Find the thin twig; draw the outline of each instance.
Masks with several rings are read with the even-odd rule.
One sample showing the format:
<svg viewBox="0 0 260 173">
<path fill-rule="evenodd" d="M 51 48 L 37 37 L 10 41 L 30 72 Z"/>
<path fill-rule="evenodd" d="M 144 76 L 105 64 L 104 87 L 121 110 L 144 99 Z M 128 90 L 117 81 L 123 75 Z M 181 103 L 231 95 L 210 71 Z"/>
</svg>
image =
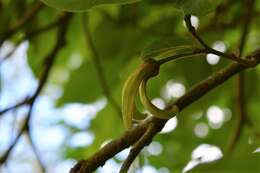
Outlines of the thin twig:
<svg viewBox="0 0 260 173">
<path fill-rule="evenodd" d="M 212 48 L 205 42 L 203 40 L 197 33 L 195 27 L 192 26 L 191 21 L 191 15 L 186 15 L 184 19 L 187 27 L 189 31 L 192 35 L 205 49 L 206 53 L 209 53 L 217 55 L 221 57 L 223 57 L 234 61 L 246 66 L 255 66 L 253 65 L 257 62 L 256 61 L 249 59 L 244 59 L 240 58 L 233 54 L 229 54 L 221 52 Z"/>
<path fill-rule="evenodd" d="M 127 173 L 132 163 L 144 147 L 150 144 L 154 136 L 159 132 L 160 132 L 164 125 L 160 124 L 159 123 L 155 124 L 157 122 L 153 122 L 151 123 L 150 123 L 148 128 L 141 138 L 135 143 L 131 149 L 129 154 L 125 161 L 124 162 L 121 168 L 119 173 Z"/>
<path fill-rule="evenodd" d="M 33 140 L 31 129 L 29 125 L 28 124 L 26 132 L 28 137 L 29 142 L 36 158 L 39 164 L 40 168 L 40 172 L 42 173 L 46 172 L 46 169 L 44 163 L 43 163 L 41 155 L 38 150 L 36 145 Z"/>
<path fill-rule="evenodd" d="M 65 46 L 65 38 L 67 30 L 69 19 L 71 16 L 71 14 L 67 12 L 67 16 L 63 21 L 62 25 L 60 25 L 59 30 L 57 37 L 57 41 L 56 44 L 52 50 L 46 57 L 44 61 L 44 64 L 42 73 L 41 73 L 38 86 L 35 92 L 31 98 L 28 104 L 29 104 L 29 108 L 27 116 L 24 123 L 18 133 L 15 139 L 0 159 L 0 165 L 1 165 L 6 162 L 11 152 L 15 146 L 18 142 L 21 136 L 28 128 L 32 114 L 32 111 L 34 107 L 35 102 L 43 88 L 46 83 L 51 70 L 54 64 L 55 59 L 61 48 Z"/>
<path fill-rule="evenodd" d="M 24 26 L 28 22 L 34 17 L 37 15 L 37 14 L 44 6 L 42 2 L 37 0 L 38 1 L 35 1 L 30 9 L 26 10 L 24 16 L 22 16 L 20 20 L 18 20 L 14 26 L 8 29 L 5 33 L 1 33 L 0 36 L 0 47 L 5 40 L 9 38 Z"/>
<path fill-rule="evenodd" d="M 235 84 L 236 90 L 236 107 L 237 121 L 234 132 L 233 133 L 230 139 L 227 150 L 227 154 L 231 154 L 235 147 L 241 135 L 243 128 L 246 123 L 247 115 L 246 105 L 245 88 L 245 75 L 243 72 L 239 73 L 236 79 L 236 86 Z M 244 49 L 250 29 L 252 17 L 254 12 L 254 8 L 255 0 L 249 0 L 245 2 L 246 4 L 246 12 L 244 17 L 244 21 L 242 27 L 242 32 L 238 48 L 238 57 L 242 57 Z"/>
<path fill-rule="evenodd" d="M 89 45 L 90 50 L 93 57 L 92 56 L 92 60 L 96 69 L 96 70 L 100 84 L 101 87 L 105 96 L 106 96 L 109 102 L 113 108 L 118 114 L 120 117 L 121 119 L 121 109 L 120 107 L 112 95 L 110 91 L 110 90 L 106 77 L 101 61 L 95 46 L 89 29 L 86 22 L 87 21 L 87 17 L 84 13 L 82 19 L 83 23 L 83 27 L 85 34 L 85 38 L 87 45 Z"/>
<path fill-rule="evenodd" d="M 11 106 L 0 111 L 0 117 L 7 112 L 22 106 L 28 104 L 31 98 L 27 98 L 23 100 L 14 105 Z"/>
<path fill-rule="evenodd" d="M 65 17 L 66 19 L 66 13 L 65 13 L 60 16 L 54 21 L 44 26 L 39 28 L 32 31 L 28 31 L 24 36 L 15 43 L 15 47 L 9 52 L 5 55 L 3 56 L 4 58 L 0 60 L 0 65 L 6 60 L 10 58 L 17 49 L 22 42 L 27 39 L 29 40 L 36 36 L 40 35 L 40 34 L 50 30 L 56 27 L 57 26 L 59 26 L 64 19 Z"/>
<path fill-rule="evenodd" d="M 198 33 L 204 33 L 208 31 L 212 31 L 221 30 L 221 31 L 235 28 L 240 23 L 241 17 L 242 16 L 238 15 L 233 16 L 231 20 L 223 20 L 223 17 L 227 17 L 225 16 L 230 12 L 229 9 L 233 7 L 235 4 L 233 0 L 228 0 L 224 1 L 219 5 L 216 8 L 214 14 L 210 20 L 208 25 L 204 26 L 201 27 L 198 31 Z"/>
<path fill-rule="evenodd" d="M 151 132 L 153 131 L 153 126 L 150 124 L 148 128 L 141 138 L 137 141 L 131 149 L 126 159 L 123 163 L 119 172 L 120 173 L 127 173 L 131 165 L 135 159 L 141 151 L 146 145 L 146 141 L 151 141 L 153 137 Z"/>
<path fill-rule="evenodd" d="M 119 152 L 133 144 L 141 137 L 146 130 L 148 126 L 148 121 L 157 123 L 163 126 L 167 121 L 163 121 L 152 117 L 146 120 L 146 123 L 142 123 L 134 127 L 130 130 L 121 135 L 118 139 L 113 140 L 91 156 L 86 160 L 81 160 L 71 169 L 70 173 L 89 173 L 95 171 L 98 167 L 103 165 L 107 160 L 111 158 Z M 200 82 L 193 87 L 174 103 L 167 108 L 169 109 L 173 106 L 177 106 L 180 110 L 180 111 L 196 101 L 215 88 L 223 83 L 236 74 L 237 74 L 244 70 L 250 68 L 243 65 L 237 63 L 233 63 L 227 67 L 217 72 L 210 76 L 206 79 Z M 260 62 L 260 50 L 255 51 L 247 57 L 254 57 L 257 62 L 255 66 Z"/>
<path fill-rule="evenodd" d="M 245 74 L 241 73 L 235 78 L 236 84 L 236 108 L 237 120 L 234 132 L 232 132 L 232 135 L 228 144 L 227 154 L 231 154 L 235 147 L 241 135 L 243 127 L 246 117 L 246 106 L 244 92 L 244 75 Z"/>
<path fill-rule="evenodd" d="M 29 109 L 28 114 L 20 130 L 19 130 L 17 135 L 9 147 L 5 152 L 0 158 L 0 165 L 4 164 L 9 157 L 10 154 L 13 149 L 18 142 L 23 133 L 26 129 L 29 121 L 32 110 L 32 106 L 30 106 Z"/>
<path fill-rule="evenodd" d="M 16 51 L 21 43 L 23 43 L 21 42 L 25 40 L 19 40 L 19 41 L 15 43 L 14 47 L 5 55 L 4 55 L 2 59 L 0 59 L 0 65 L 2 65 L 2 63 L 11 57 L 14 53 L 15 51 L 16 53 Z"/>
<path fill-rule="evenodd" d="M 35 36 L 50 30 L 60 25 L 60 23 L 61 25 L 63 21 L 66 20 L 67 16 L 68 18 L 68 13 L 65 13 L 61 14 L 61 15 L 57 17 L 57 19 L 52 22 L 51 22 L 48 24 L 32 31 L 30 31 L 26 34 L 25 38 L 27 39 L 31 39 L 31 38 L 35 37 Z"/>
<path fill-rule="evenodd" d="M 65 30 L 61 30 L 58 37 L 59 39 L 56 45 L 52 51 L 45 59 L 44 64 L 46 65 L 42 74 L 43 74 L 41 79 L 40 82 L 39 86 L 33 96 L 26 98 L 22 101 L 10 107 L 4 109 L 0 111 L 0 116 L 9 111 L 17 108 L 21 106 L 26 105 L 31 102 L 32 99 L 38 95 L 40 90 L 41 90 L 43 85 L 46 81 L 49 74 L 50 69 L 55 60 L 54 58 L 57 53 L 58 53 L 59 49 L 63 47 L 65 43 L 65 38 L 63 38 L 62 34 L 66 34 L 63 32 L 67 32 Z M 71 15 L 72 14 L 66 13 L 55 22 L 53 23 L 57 23 L 60 24 L 65 21 L 68 20 Z M 47 28 L 50 28 L 49 25 L 47 25 Z M 33 32 L 35 34 L 40 32 Z M 33 35 L 28 35 L 31 36 Z M 53 26 L 52 24 L 51 26 Z"/>
</svg>

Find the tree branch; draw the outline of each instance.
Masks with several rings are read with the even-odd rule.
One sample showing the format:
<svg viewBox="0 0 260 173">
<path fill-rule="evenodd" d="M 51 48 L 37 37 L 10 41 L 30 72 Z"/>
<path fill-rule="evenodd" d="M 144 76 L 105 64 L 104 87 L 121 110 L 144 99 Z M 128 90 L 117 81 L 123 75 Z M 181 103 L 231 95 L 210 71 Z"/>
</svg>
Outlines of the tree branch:
<svg viewBox="0 0 260 173">
<path fill-rule="evenodd" d="M 164 125 L 163 123 L 159 123 L 156 121 L 150 123 L 146 131 L 139 140 L 135 143 L 131 149 L 129 154 L 127 158 L 124 162 L 121 168 L 119 173 L 127 173 L 132 163 L 144 147 L 149 145 L 151 142 L 153 138 L 157 133 L 161 131 Z"/>
<path fill-rule="evenodd" d="M 11 106 L 0 111 L 0 117 L 7 112 L 22 106 L 28 104 L 30 100 L 30 98 L 27 98 L 23 100 L 14 105 Z"/>
<path fill-rule="evenodd" d="M 61 30 L 58 36 L 58 40 L 59 39 L 56 44 L 56 45 L 49 55 L 45 58 L 44 63 L 46 65 L 44 69 L 43 76 L 41 77 L 39 86 L 37 90 L 34 94 L 33 96 L 26 98 L 23 100 L 14 105 L 4 109 L 0 111 L 0 117 L 4 114 L 9 111 L 28 104 L 32 101 L 33 97 L 37 97 L 41 88 L 46 81 L 47 78 L 49 74 L 50 68 L 54 62 L 54 58 L 55 56 L 58 52 L 65 44 L 65 38 L 63 38 L 62 34 L 66 34 L 63 32 L 67 32 L 65 29 Z M 55 23 L 55 25 L 59 25 L 67 21 L 71 16 L 71 14 L 69 13 L 65 13 L 65 14 L 61 16 L 58 20 L 51 24 L 41 29 L 39 29 L 39 32 L 37 30 L 28 35 L 27 38 L 30 38 L 37 34 L 43 31 L 48 28 L 49 30 Z"/>
<path fill-rule="evenodd" d="M 29 106 L 29 108 L 27 116 L 25 120 L 15 139 L 0 159 L 0 165 L 1 165 L 6 162 L 11 152 L 15 146 L 18 142 L 22 134 L 27 131 L 30 121 L 35 102 L 47 81 L 49 75 L 52 68 L 54 64 L 55 59 L 60 50 L 65 46 L 65 38 L 67 30 L 69 19 L 71 16 L 71 14 L 67 12 L 67 16 L 63 21 L 62 25 L 60 25 L 59 30 L 57 37 L 57 41 L 56 44 L 52 50 L 46 57 L 44 61 L 44 67 L 42 73 L 41 73 L 38 86 L 36 90 L 28 102 Z"/>
<path fill-rule="evenodd" d="M 184 19 L 187 27 L 189 31 L 192 35 L 205 49 L 205 53 L 211 53 L 219 56 L 222 57 L 229 59 L 244 65 L 247 66 L 254 66 L 254 64 L 257 63 L 253 60 L 249 59 L 243 59 L 238 57 L 233 54 L 227 54 L 219 51 L 212 48 L 205 42 L 203 40 L 197 33 L 194 27 L 192 26 L 191 21 L 191 15 L 186 15 Z"/>
<path fill-rule="evenodd" d="M 238 119 L 237 122 L 235 129 L 230 139 L 228 146 L 227 153 L 231 154 L 235 147 L 241 135 L 243 128 L 246 123 L 247 115 L 246 105 L 245 88 L 245 75 L 243 72 L 239 74 L 238 75 L 236 79 L 236 111 Z M 244 16 L 244 19 L 242 27 L 242 32 L 238 48 L 238 57 L 242 57 L 248 34 L 250 29 L 252 17 L 254 12 L 254 8 L 255 0 L 247 0 L 246 2 L 245 0 L 246 8 L 246 12 Z"/>
<path fill-rule="evenodd" d="M 32 150 L 33 151 L 36 158 L 39 164 L 41 172 L 40 170 L 41 173 L 47 172 L 46 171 L 46 169 L 44 164 L 42 160 L 42 158 L 38 150 L 36 145 L 33 140 L 31 129 L 31 128 L 28 124 L 27 128 L 26 133 L 28 137 L 29 142 L 31 146 Z"/>
<path fill-rule="evenodd" d="M 86 160 L 81 160 L 71 169 L 70 173 L 90 173 L 97 169 L 100 166 L 104 165 L 106 161 L 121 151 L 133 144 L 142 137 L 142 136 L 146 131 L 149 125 L 153 119 L 149 119 L 131 129 L 126 131 L 118 138 L 110 142 L 99 150 L 95 154 L 91 156 Z"/>
<path fill-rule="evenodd" d="M 9 28 L 6 32 L 1 34 L 0 37 L 0 47 L 5 40 L 9 38 L 19 30 L 28 22 L 34 17 L 35 17 L 38 12 L 44 7 L 43 3 L 40 1 L 36 0 L 33 4 L 31 8 L 25 11 L 24 17 L 23 15 L 20 20 L 17 21 L 15 25 L 11 28 Z"/>
<path fill-rule="evenodd" d="M 57 26 L 59 26 L 67 15 L 65 14 L 67 13 L 65 13 L 60 16 L 54 21 L 48 24 L 47 25 L 40 28 L 36 29 L 32 31 L 28 31 L 24 36 L 15 43 L 15 47 L 9 52 L 5 55 L 3 59 L 0 60 L 0 65 L 11 56 L 12 56 L 12 55 L 16 50 L 20 44 L 21 43 L 25 40 L 27 39 L 29 40 L 36 36 L 40 35 L 40 34 L 52 29 Z"/>
<path fill-rule="evenodd" d="M 12 143 L 2 156 L 0 158 L 0 165 L 1 165 L 6 162 L 11 152 L 15 146 L 18 142 L 24 131 L 26 131 L 26 129 L 28 125 L 31 115 L 33 106 L 31 104 L 29 108 L 28 114 L 20 130 L 19 130 L 17 135 Z M 32 103 L 33 105 L 33 102 Z"/>
<path fill-rule="evenodd" d="M 246 118 L 246 106 L 245 97 L 244 92 L 245 94 L 244 87 L 244 73 L 240 73 L 235 79 L 236 85 L 235 84 L 236 89 L 235 94 L 236 92 L 235 102 L 236 100 L 236 108 L 237 120 L 234 131 L 232 132 L 232 136 L 230 137 L 230 141 L 229 141 L 227 150 L 227 154 L 231 154 L 233 151 L 241 135 Z"/>
<path fill-rule="evenodd" d="M 71 169 L 70 173 L 88 173 L 92 172 L 100 166 L 104 165 L 105 162 L 119 152 L 133 144 L 143 135 L 147 128 L 149 123 L 155 122 L 163 126 L 168 121 L 150 117 L 145 122 L 138 125 L 134 127 L 130 130 L 126 132 L 120 137 L 112 141 L 97 152 L 91 156 L 86 160 L 81 160 Z M 227 67 L 213 74 L 206 79 L 200 82 L 189 90 L 185 95 L 180 98 L 172 105 L 169 108 L 175 105 L 181 110 L 193 103 L 202 97 L 207 93 L 221 84 L 236 74 L 250 67 L 245 66 L 238 63 L 233 63 Z M 254 58 L 256 62 L 256 66 L 260 61 L 260 50 L 256 50 L 256 51 L 246 57 Z"/>
</svg>

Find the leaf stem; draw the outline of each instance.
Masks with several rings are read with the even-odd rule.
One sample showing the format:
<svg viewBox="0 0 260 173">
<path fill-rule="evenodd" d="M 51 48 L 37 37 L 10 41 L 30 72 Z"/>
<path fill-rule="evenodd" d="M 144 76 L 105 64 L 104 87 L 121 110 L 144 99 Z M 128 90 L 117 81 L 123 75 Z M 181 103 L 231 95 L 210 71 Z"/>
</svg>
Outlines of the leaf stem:
<svg viewBox="0 0 260 173">
<path fill-rule="evenodd" d="M 32 4 L 31 8 L 26 10 L 25 14 L 16 22 L 14 26 L 8 29 L 7 29 L 5 33 L 0 33 L 0 47 L 5 40 L 9 38 L 24 26 L 28 22 L 40 12 L 40 10 L 44 7 L 43 3 L 37 0 Z"/>
<path fill-rule="evenodd" d="M 112 95 L 110 91 L 110 90 L 106 77 L 101 61 L 95 46 L 89 29 L 86 22 L 87 20 L 87 15 L 85 14 L 83 14 L 82 19 L 84 32 L 85 34 L 85 40 L 90 49 L 92 56 L 92 60 L 96 69 L 101 88 L 102 88 L 104 94 L 115 111 L 116 111 L 120 118 L 122 118 L 121 113 L 121 109 L 120 107 Z"/>
<path fill-rule="evenodd" d="M 205 49 L 195 49 L 194 51 L 186 53 L 174 55 L 172 56 L 166 57 L 157 61 L 159 65 L 162 65 L 170 61 L 177 60 L 175 59 L 185 58 L 197 55 L 202 54 L 206 52 Z"/>
</svg>

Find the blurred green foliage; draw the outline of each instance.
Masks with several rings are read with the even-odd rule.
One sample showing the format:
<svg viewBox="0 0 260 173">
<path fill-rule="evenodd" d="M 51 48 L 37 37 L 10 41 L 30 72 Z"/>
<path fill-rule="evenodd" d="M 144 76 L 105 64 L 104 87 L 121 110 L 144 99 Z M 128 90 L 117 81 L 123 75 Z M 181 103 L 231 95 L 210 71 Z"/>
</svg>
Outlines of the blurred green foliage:
<svg viewBox="0 0 260 173">
<path fill-rule="evenodd" d="M 122 86 L 127 77 L 142 61 L 142 57 L 161 55 L 161 50 L 177 46 L 193 46 L 197 44 L 187 31 L 183 23 L 183 17 L 186 12 L 198 16 L 198 33 L 209 45 L 213 45 L 217 40 L 224 43 L 228 52 L 235 52 L 237 47 L 241 28 L 241 17 L 244 13 L 244 0 L 236 0 L 217 1 L 209 0 L 174 0 L 170 1 L 158 0 L 145 0 L 135 3 L 131 0 L 105 0 L 101 1 L 87 0 L 68 1 L 42 0 L 46 3 L 61 9 L 66 9 L 70 11 L 83 11 L 88 10 L 88 19 L 87 23 L 92 35 L 93 41 L 98 53 L 110 91 L 119 106 Z M 225 153 L 228 142 L 233 132 L 237 118 L 234 108 L 235 99 L 234 92 L 235 85 L 233 80 L 228 80 L 222 85 L 215 89 L 180 113 L 176 129 L 172 132 L 159 135 L 154 139 L 163 145 L 163 152 L 158 156 L 145 155 L 147 161 L 157 168 L 166 167 L 173 172 L 180 172 L 191 159 L 191 153 L 201 142 L 217 146 Z M 98 77 L 97 70 L 92 60 L 92 53 L 84 38 L 85 34 L 82 27 L 82 13 L 75 13 L 70 23 L 66 45 L 59 54 L 49 82 L 60 85 L 63 89 L 63 93 L 57 101 L 57 106 L 62 106 L 68 103 L 92 103 L 105 97 L 102 91 Z M 254 126 L 245 128 L 232 156 L 225 158 L 220 162 L 202 165 L 195 169 L 194 172 L 232 172 L 255 173 L 260 171 L 259 153 L 251 154 L 260 144 L 259 136 L 254 135 L 257 130 L 259 134 L 260 88 L 260 67 L 246 71 L 246 105 L 248 109 L 248 118 L 253 122 Z M 230 63 L 230 61 L 223 59 L 216 65 L 209 65 L 204 55 L 168 63 L 161 68 L 160 74 L 149 83 L 149 92 L 150 98 L 163 98 L 167 104 L 178 99 L 174 97 L 165 100 L 162 95 L 162 91 L 169 80 L 181 83 L 188 89 L 193 85 Z M 108 101 L 106 107 L 98 113 L 87 130 L 91 131 L 95 137 L 94 141 L 91 145 L 84 148 L 72 148 L 65 146 L 64 152 L 65 157 L 78 159 L 87 157 L 99 149 L 100 145 L 105 141 L 119 136 L 124 130 L 121 120 Z M 57 29 L 52 29 L 29 39 L 28 62 L 36 77 L 43 59 L 54 46 L 57 33 Z M 36 29 L 56 20 L 63 11 L 45 6 L 20 32 L 23 36 L 30 30 Z M 15 10 L 18 2 L 26 8 L 31 1 L 11 1 L 3 0 L 0 15 L 0 25 L 13 26 L 19 18 L 19 11 Z M 229 109 L 232 113 L 232 118 L 223 124 L 222 128 L 216 129 L 210 128 L 206 115 L 207 110 L 212 104 L 224 109 Z M 258 0 L 250 34 L 245 49 L 245 54 L 259 48 L 260 29 L 259 31 L 260 13 L 259 0 Z M 205 123 L 209 128 L 209 133 L 202 139 L 194 134 L 194 129 L 198 123 Z M 14 36 L 11 41 L 15 42 L 19 40 L 19 36 Z M 114 5 L 98 5 L 110 3 Z M 117 5 L 122 3 L 129 3 L 131 4 Z M 64 75 L 68 76 L 62 81 Z M 10 11 L 15 11 L 11 16 Z"/>
</svg>

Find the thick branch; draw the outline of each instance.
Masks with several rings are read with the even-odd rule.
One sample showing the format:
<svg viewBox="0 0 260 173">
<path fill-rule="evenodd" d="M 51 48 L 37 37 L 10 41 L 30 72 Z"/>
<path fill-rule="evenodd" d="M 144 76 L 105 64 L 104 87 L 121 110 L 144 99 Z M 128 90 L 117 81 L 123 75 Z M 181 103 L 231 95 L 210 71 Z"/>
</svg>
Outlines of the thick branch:
<svg viewBox="0 0 260 173">
<path fill-rule="evenodd" d="M 188 90 L 186 94 L 176 101 L 174 105 L 177 105 L 180 110 L 184 109 L 185 108 L 196 101 L 202 97 L 210 91 L 220 85 L 234 75 L 248 68 L 243 65 L 237 63 L 233 63 L 227 67 L 213 74 L 206 79 L 193 86 L 190 90 Z"/>
<path fill-rule="evenodd" d="M 150 119 L 146 121 L 125 132 L 118 138 L 110 142 L 102 148 L 95 154 L 91 156 L 86 160 L 81 160 L 71 169 L 70 173 L 88 173 L 92 172 L 98 168 L 100 166 L 104 165 L 106 161 L 112 157 L 119 152 L 123 150 L 133 144 L 138 140 L 140 139 L 147 129 L 152 120 L 153 119 Z"/>
<path fill-rule="evenodd" d="M 155 118 L 151 117 L 146 122 L 139 125 L 126 132 L 120 137 L 114 140 L 107 145 L 91 156 L 86 160 L 81 160 L 72 168 L 70 173 L 88 173 L 93 171 L 104 164 L 105 162 L 119 152 L 133 144 L 141 137 L 146 130 L 149 121 L 153 122 L 157 122 L 163 126 L 167 122 L 160 119 Z M 210 76 L 193 87 L 182 97 L 175 102 L 172 106 L 177 105 L 181 110 L 188 106 L 192 103 L 204 96 L 207 93 L 218 86 L 223 83 L 234 75 L 248 68 L 249 67 L 236 63 L 234 63 L 229 66 L 225 68 Z M 256 51 L 247 57 L 253 57 L 256 59 L 257 65 L 260 61 L 260 51 Z"/>
</svg>

